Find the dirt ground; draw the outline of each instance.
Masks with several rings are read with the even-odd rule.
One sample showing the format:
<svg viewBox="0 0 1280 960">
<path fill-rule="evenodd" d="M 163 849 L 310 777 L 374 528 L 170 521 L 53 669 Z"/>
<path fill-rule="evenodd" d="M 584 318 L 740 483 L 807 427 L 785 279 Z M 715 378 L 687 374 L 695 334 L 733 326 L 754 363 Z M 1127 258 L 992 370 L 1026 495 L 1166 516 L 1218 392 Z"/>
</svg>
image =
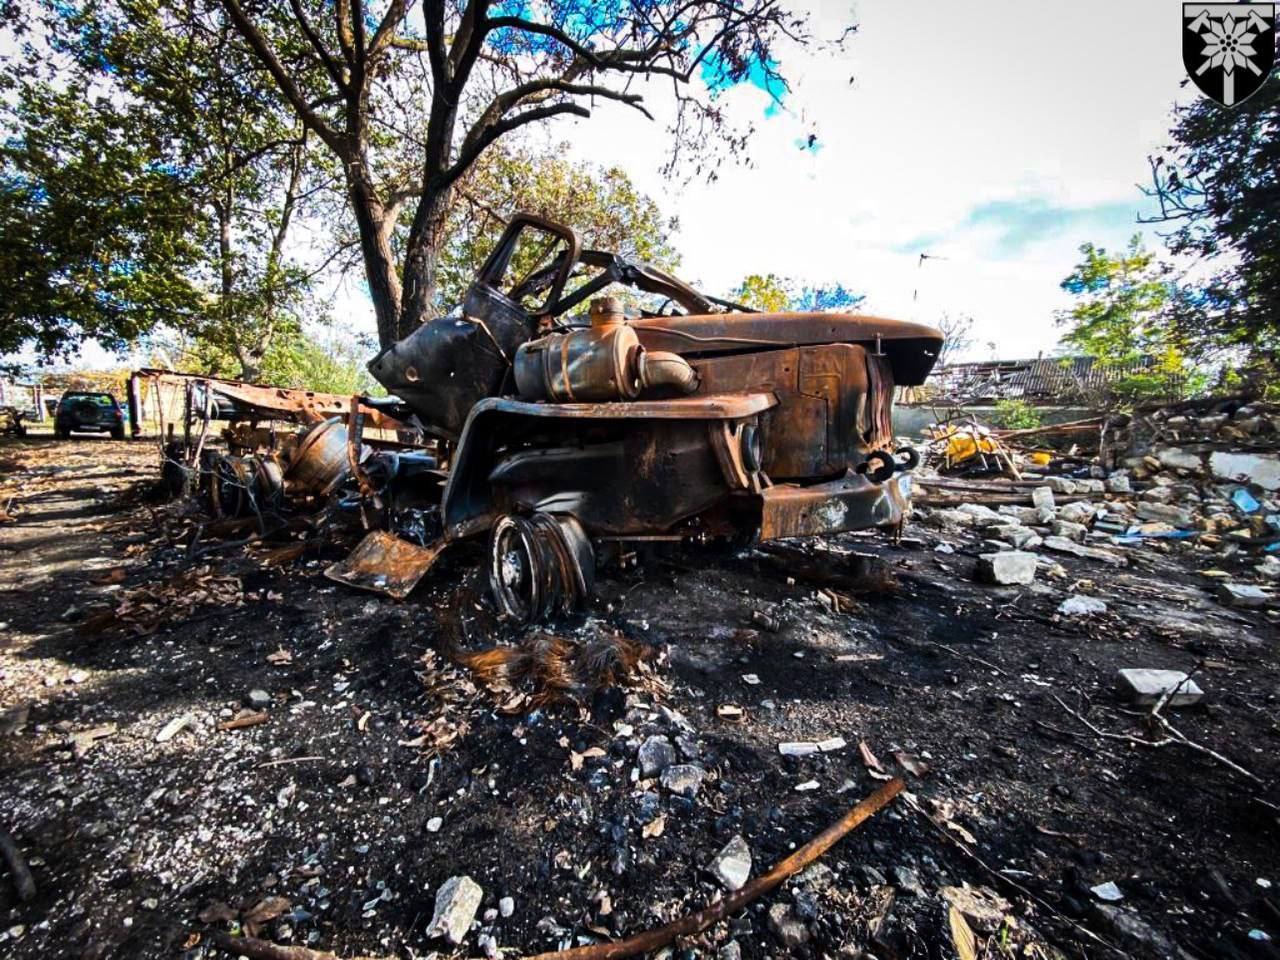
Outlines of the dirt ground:
<svg viewBox="0 0 1280 960">
<path fill-rule="evenodd" d="M 156 497 L 157 449 L 149 442 L 0 440 L 0 507 L 14 494 L 17 520 L 0 526 L 0 818 L 29 861 L 38 893 L 21 903 L 8 876 L 0 876 L 0 957 L 222 957 L 211 932 L 240 931 L 349 956 L 516 956 L 638 933 L 722 895 L 709 866 L 731 836 L 746 840 L 757 876 L 879 786 L 873 763 L 907 778 L 910 790 L 801 876 L 703 935 L 674 945 L 672 957 L 956 957 L 947 904 L 958 903 L 982 956 L 1275 957 L 1280 936 L 1280 666 L 1275 625 L 1264 612 L 1223 608 L 1200 570 L 1217 562 L 1180 543 L 1128 548 L 1123 567 L 1063 556 L 1030 587 L 992 588 L 972 581 L 978 537 L 913 522 L 900 546 L 874 536 L 767 545 L 731 557 L 685 554 L 603 572 L 591 613 L 556 628 L 571 648 L 621 636 L 647 657 L 622 688 L 573 683 L 552 703 L 542 687 L 491 690 L 455 662 L 460 653 L 523 640 L 499 629 L 481 584 L 477 551 L 458 550 L 402 604 L 337 586 L 320 574 L 354 542 L 348 535 L 313 541 L 293 560 L 203 538 L 189 550 L 193 520 Z M 1114 693 L 1119 667 L 1196 668 L 1203 704 L 1165 712 L 1180 733 L 1253 773 L 1260 784 L 1191 748 L 1097 737 L 1072 710 L 1104 732 L 1150 737 L 1143 714 Z M 476 927 L 456 949 L 428 932 L 438 888 L 462 873 L 484 889 Z M 637 747 L 659 735 L 706 774 L 694 797 L 677 795 L 637 770 Z M 1083 617 L 1056 612 L 1071 592 L 1105 599 L 1108 612 Z M 266 722 L 232 731 L 217 726 L 246 713 L 262 693 Z M 779 743 L 836 739 L 827 752 L 783 757 Z M 1110 881 L 1123 899 L 1106 903 L 1092 888 Z"/>
</svg>

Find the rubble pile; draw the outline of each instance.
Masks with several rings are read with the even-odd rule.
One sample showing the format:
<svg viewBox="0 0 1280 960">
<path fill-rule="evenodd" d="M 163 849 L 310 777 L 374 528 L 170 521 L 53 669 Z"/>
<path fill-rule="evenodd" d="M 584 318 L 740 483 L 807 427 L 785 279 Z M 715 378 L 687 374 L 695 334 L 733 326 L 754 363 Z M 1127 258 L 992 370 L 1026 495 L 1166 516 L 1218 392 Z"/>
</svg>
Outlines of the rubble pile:
<svg viewBox="0 0 1280 960">
<path fill-rule="evenodd" d="M 1273 548 L 1280 539 L 1280 404 L 1225 401 L 1204 407 L 1203 403 L 1172 406 L 1137 415 L 1116 427 L 1115 458 L 1119 467 L 1129 472 L 1135 481 L 1146 485 L 1139 497 L 1139 517 L 1150 522 L 1163 522 L 1180 529 L 1201 531 L 1200 543 L 1229 555 L 1247 543 Z"/>
<path fill-rule="evenodd" d="M 946 534 L 936 546 L 941 553 L 952 552 L 958 545 L 947 538 L 963 533 L 977 536 L 978 560 L 973 574 L 978 581 L 999 585 L 1026 585 L 1038 574 L 1064 573 L 1045 554 L 1067 555 L 1117 567 L 1130 565 L 1135 548 L 1184 554 L 1200 565 L 1221 604 L 1238 607 L 1268 607 L 1274 602 L 1274 582 L 1280 578 L 1280 404 L 1197 401 L 1111 418 L 1104 427 L 1100 458 L 1081 462 L 1068 474 L 1026 471 L 1015 480 L 956 481 L 927 470 L 918 476 L 917 517 Z"/>
</svg>

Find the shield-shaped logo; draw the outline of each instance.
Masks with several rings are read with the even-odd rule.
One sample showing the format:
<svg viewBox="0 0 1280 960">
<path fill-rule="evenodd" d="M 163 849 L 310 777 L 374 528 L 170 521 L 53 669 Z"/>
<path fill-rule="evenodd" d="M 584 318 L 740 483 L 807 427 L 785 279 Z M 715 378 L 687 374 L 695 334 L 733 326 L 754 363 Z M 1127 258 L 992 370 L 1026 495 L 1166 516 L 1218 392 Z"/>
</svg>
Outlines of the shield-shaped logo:
<svg viewBox="0 0 1280 960">
<path fill-rule="evenodd" d="M 1203 93 L 1223 105 L 1231 106 L 1244 100 L 1258 90 L 1267 79 L 1274 64 L 1276 51 L 1276 3 L 1183 3 L 1183 59 L 1190 78 Z"/>
</svg>

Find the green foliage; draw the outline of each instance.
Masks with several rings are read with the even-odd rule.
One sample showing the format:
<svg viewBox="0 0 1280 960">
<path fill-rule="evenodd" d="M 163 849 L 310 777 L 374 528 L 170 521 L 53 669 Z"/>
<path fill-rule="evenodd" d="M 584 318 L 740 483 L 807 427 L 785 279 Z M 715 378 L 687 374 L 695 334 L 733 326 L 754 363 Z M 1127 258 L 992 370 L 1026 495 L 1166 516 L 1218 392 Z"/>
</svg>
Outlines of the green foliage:
<svg viewBox="0 0 1280 960">
<path fill-rule="evenodd" d="M 626 173 L 617 168 L 603 169 L 563 159 L 564 145 L 540 153 L 527 149 L 490 148 L 457 189 L 439 259 L 438 298 L 442 309 L 458 302 L 504 228 L 506 219 L 516 212 L 528 212 L 569 225 L 577 231 L 584 249 L 609 250 L 665 270 L 674 269 L 680 260 L 668 237 L 678 226 L 676 219 L 665 217 L 654 200 L 638 191 Z M 532 265 L 515 264 L 517 274 Z"/>
<path fill-rule="evenodd" d="M 311 275 L 287 256 L 286 239 L 303 197 L 323 187 L 327 174 L 317 168 L 296 121 L 227 23 L 219 5 L 166 0 L 31 0 L 21 5 L 19 69 L 10 71 L 2 118 L 11 134 L 0 150 L 0 234 L 3 238 L 0 295 L 6 315 L 0 351 L 32 345 L 45 356 L 68 352 L 87 337 L 121 350 L 163 327 L 196 334 L 236 359 L 239 373 L 252 376 L 275 335 L 298 328 Z"/>
<path fill-rule="evenodd" d="M 184 176 L 157 164 L 141 133 L 137 107 L 106 104 L 81 83 L 61 88 L 35 81 L 25 85 L 2 119 L 14 134 L 0 148 L 0 352 L 12 352 L 30 344 L 45 356 L 66 355 L 85 337 L 94 337 L 109 348 L 122 348 L 162 322 L 189 319 L 201 309 L 201 293 L 189 276 L 200 261 L 199 222 L 185 192 Z"/>
<path fill-rule="evenodd" d="M 1159 313 L 1169 298 L 1169 287 L 1157 274 L 1153 254 L 1145 250 L 1140 237 L 1135 235 L 1124 251 L 1113 254 L 1104 248 L 1086 242 L 1080 248 L 1083 259 L 1062 283 L 1062 288 L 1078 297 L 1075 305 L 1057 317 L 1059 323 L 1071 327 L 1061 339 L 1063 344 L 1107 364 L 1130 364 L 1154 353 L 1162 352 L 1167 342 L 1167 332 Z"/>
<path fill-rule="evenodd" d="M 1169 305 L 1168 312 L 1182 346 L 1194 358 L 1220 361 L 1260 387 L 1273 380 L 1280 369 L 1280 238 L 1280 86 L 1279 67 L 1251 98 L 1227 110 L 1203 97 L 1176 111 L 1170 146 L 1152 161 L 1154 187 L 1147 192 L 1160 201 L 1161 219 L 1175 228 L 1167 240 L 1171 253 L 1194 264 L 1188 272 L 1198 277 L 1210 273 L 1210 280 L 1188 282 Z"/>
<path fill-rule="evenodd" d="M 774 273 L 767 274 L 751 274 L 745 277 L 741 283 L 731 294 L 731 299 L 754 309 L 766 312 L 781 312 L 787 310 L 791 301 L 791 295 L 788 281 Z"/>
<path fill-rule="evenodd" d="M 1059 341 L 1072 352 L 1095 358 L 1096 364 L 1125 371 L 1110 388 L 1115 397 L 1127 401 L 1174 395 L 1185 391 L 1184 383 L 1193 372 L 1186 360 L 1164 312 L 1174 290 L 1139 237 L 1135 235 L 1123 251 L 1115 253 L 1087 242 L 1080 247 L 1083 259 L 1062 283 L 1062 288 L 1078 298 L 1074 306 L 1058 315 L 1058 324 L 1070 327 Z"/>
<path fill-rule="evenodd" d="M 839 283 L 821 286 L 803 285 L 789 278 L 770 273 L 765 275 L 755 274 L 748 275 L 731 294 L 731 298 L 745 306 L 766 312 L 796 311 L 801 312 L 828 312 L 854 309 L 865 299 L 864 295 L 855 293 Z"/>
<path fill-rule="evenodd" d="M 1040 413 L 1034 406 L 1022 399 L 1001 399 L 995 405 L 995 410 L 992 418 L 997 426 L 1007 429 L 1031 429 L 1043 425 Z"/>
<path fill-rule="evenodd" d="M 370 375 L 366 366 L 368 360 L 376 351 L 376 341 L 371 337 L 358 335 L 347 329 L 313 326 L 307 330 L 294 332 L 276 339 L 263 359 L 261 375 L 263 382 L 279 386 L 302 388 L 329 393 L 382 395 L 386 392 Z"/>
</svg>

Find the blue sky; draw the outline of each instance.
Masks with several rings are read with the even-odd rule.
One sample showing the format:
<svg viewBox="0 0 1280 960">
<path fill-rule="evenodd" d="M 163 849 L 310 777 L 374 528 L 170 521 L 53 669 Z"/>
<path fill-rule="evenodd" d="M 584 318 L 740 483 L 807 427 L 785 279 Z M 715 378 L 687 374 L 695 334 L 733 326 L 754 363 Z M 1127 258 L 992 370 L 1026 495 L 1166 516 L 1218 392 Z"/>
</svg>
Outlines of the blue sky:
<svg viewBox="0 0 1280 960">
<path fill-rule="evenodd" d="M 907 4 L 886 0 L 812 4 L 813 24 L 818 35 L 836 37 L 852 17 L 860 25 L 840 56 L 818 49 L 781 49 L 777 60 L 791 88 L 778 100 L 751 83 L 721 93 L 718 100 L 734 121 L 755 126 L 750 168 L 725 163 L 716 182 L 684 184 L 661 176 L 669 102 L 657 85 L 644 91 L 658 122 L 645 122 L 633 112 L 602 106 L 591 120 L 561 122 L 541 134 L 551 143 L 569 140 L 574 158 L 623 167 L 680 222 L 683 274 L 722 294 L 748 272 L 778 272 L 810 285 L 840 284 L 867 293 L 866 311 L 929 323 L 945 311 L 975 316 L 979 357 L 994 340 L 1004 356 L 1030 356 L 1054 350 L 1059 334 L 1053 315 L 1070 301 L 1057 285 L 1073 268 L 1080 243 L 1122 246 L 1134 232 L 1155 236 L 1136 222 L 1146 203 L 1137 186 L 1147 175 L 1146 155 L 1166 140 L 1172 106 L 1196 95 L 1182 84 L 1180 5 L 1173 0 L 1079 1 L 1067 5 L 1008 0 Z M 920 264 L 922 251 L 938 257 Z"/>
</svg>

